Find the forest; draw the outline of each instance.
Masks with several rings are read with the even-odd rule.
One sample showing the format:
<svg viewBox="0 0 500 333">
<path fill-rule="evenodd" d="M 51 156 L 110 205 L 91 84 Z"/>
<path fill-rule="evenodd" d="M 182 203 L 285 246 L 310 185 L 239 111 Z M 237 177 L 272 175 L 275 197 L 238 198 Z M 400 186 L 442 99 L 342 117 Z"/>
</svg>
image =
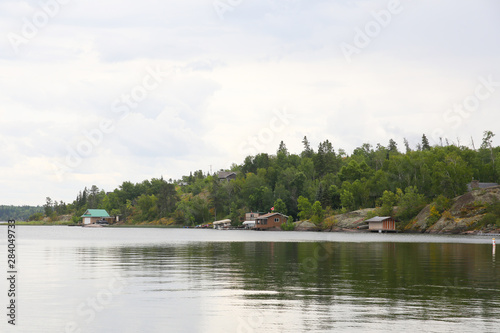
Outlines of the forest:
<svg viewBox="0 0 500 333">
<path fill-rule="evenodd" d="M 34 216 L 38 213 L 43 215 L 43 207 L 39 206 L 26 206 L 0 205 L 0 221 L 6 221 L 10 219 L 25 221 Z"/>
<path fill-rule="evenodd" d="M 468 183 L 475 179 L 485 182 L 499 182 L 500 166 L 495 160 L 500 157 L 500 147 L 492 147 L 493 132 L 486 130 L 480 146 L 477 149 L 446 142 L 432 147 L 424 133 L 418 146 L 412 149 L 405 138 L 402 150 L 392 138 L 386 146 L 364 143 L 349 155 L 341 148 L 336 150 L 328 139 L 321 143 L 314 150 L 305 136 L 302 141 L 304 150 L 299 154 L 290 153 L 282 141 L 275 154 L 260 153 L 254 156 L 247 156 L 241 164 L 233 164 L 230 170 L 236 173 L 236 180 L 219 180 L 218 173 L 206 174 L 201 171 L 195 171 L 177 180 L 155 178 L 138 183 L 126 181 L 109 193 L 93 185 L 80 191 L 72 203 L 54 201 L 48 196 L 42 213 L 34 214 L 31 219 L 40 219 L 44 216 L 55 220 L 62 214 L 72 214 L 74 222 L 78 222 L 86 209 L 94 208 L 105 209 L 113 216 L 119 216 L 124 223 L 131 224 L 146 223 L 190 226 L 227 218 L 232 220 L 233 225 L 240 225 L 243 221 L 245 212 L 268 212 L 272 206 L 276 211 L 290 216 L 295 220 L 310 220 L 320 225 L 329 216 L 362 208 L 381 207 L 391 207 L 386 213 L 392 215 L 403 221 L 409 221 L 428 203 L 436 200 L 443 202 L 466 192 Z M 398 206 L 398 211 L 392 210 L 393 206 Z"/>
</svg>

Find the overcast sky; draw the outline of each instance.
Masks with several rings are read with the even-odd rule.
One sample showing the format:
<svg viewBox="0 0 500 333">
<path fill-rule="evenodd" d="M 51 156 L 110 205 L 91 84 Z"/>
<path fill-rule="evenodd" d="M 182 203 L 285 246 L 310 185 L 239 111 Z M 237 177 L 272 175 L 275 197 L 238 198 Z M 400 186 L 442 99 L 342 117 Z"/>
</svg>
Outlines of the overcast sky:
<svg viewBox="0 0 500 333">
<path fill-rule="evenodd" d="M 215 171 L 242 162 L 245 156 L 260 152 L 275 153 L 282 139 L 291 153 L 301 153 L 304 135 L 315 148 L 326 139 L 349 153 L 364 143 L 387 145 L 391 137 L 404 150 L 403 139 L 407 138 L 414 149 L 424 132 L 435 145 L 441 137 L 470 146 L 472 137 L 479 147 L 484 130 L 496 132 L 495 145 L 500 144 L 500 0 L 459 1 L 453 0 L 350 1 L 346 0 L 186 0 L 182 1 L 80 0 L 1 0 L 0 5 L 0 169 L 1 189 L 0 204 L 44 204 L 45 197 L 72 202 L 80 190 L 93 184 L 110 192 L 124 181 L 138 182 L 155 177 L 178 179 L 194 170 Z"/>
</svg>

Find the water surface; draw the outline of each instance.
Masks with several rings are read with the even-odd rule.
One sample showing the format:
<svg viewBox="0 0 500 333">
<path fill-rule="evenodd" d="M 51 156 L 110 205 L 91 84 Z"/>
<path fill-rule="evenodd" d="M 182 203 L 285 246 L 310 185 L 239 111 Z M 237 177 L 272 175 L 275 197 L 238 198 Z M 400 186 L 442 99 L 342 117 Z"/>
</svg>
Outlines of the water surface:
<svg viewBox="0 0 500 333">
<path fill-rule="evenodd" d="M 0 324 L 0 331 L 35 332 L 331 332 L 390 332 L 413 331 L 442 332 L 498 332 L 500 323 L 500 271 L 492 251 L 491 237 L 448 236 L 392 234 L 359 234 L 335 233 L 230 231 L 183 229 L 138 229 L 18 226 L 19 281 L 18 286 L 18 325 L 14 331 L 3 320 Z M 6 228 L 0 228 L 0 257 L 6 258 Z M 2 280 L 0 292 L 4 296 L 8 285 Z"/>
</svg>

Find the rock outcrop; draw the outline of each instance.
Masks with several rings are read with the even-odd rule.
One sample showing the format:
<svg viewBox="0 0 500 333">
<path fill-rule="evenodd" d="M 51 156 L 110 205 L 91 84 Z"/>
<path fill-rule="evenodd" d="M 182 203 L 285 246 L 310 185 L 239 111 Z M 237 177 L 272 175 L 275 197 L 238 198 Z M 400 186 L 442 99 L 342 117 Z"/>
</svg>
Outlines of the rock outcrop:
<svg viewBox="0 0 500 333">
<path fill-rule="evenodd" d="M 452 200 L 452 204 L 449 210 L 445 211 L 435 223 L 430 223 L 431 211 L 432 204 L 427 206 L 420 212 L 412 223 L 407 226 L 407 231 L 417 231 L 431 233 L 462 233 L 485 232 L 499 232 L 498 228 L 491 226 L 483 226 L 479 223 L 486 213 L 486 205 L 500 201 L 500 186 L 496 186 L 485 189 L 479 189 L 468 192 L 461 196 L 457 197 Z"/>
</svg>

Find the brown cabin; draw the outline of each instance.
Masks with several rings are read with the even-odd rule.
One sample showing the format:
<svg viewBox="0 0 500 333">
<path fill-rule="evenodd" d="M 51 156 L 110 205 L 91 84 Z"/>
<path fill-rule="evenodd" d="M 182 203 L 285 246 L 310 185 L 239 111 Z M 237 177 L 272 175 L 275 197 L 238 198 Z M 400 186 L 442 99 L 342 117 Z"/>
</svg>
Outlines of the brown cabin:
<svg viewBox="0 0 500 333">
<path fill-rule="evenodd" d="M 396 230 L 396 221 L 391 217 L 381 217 L 377 216 L 372 218 L 364 221 L 368 223 L 368 230 L 372 231 L 387 232 L 395 232 Z"/>
<path fill-rule="evenodd" d="M 280 213 L 269 213 L 257 217 L 255 220 L 255 224 L 254 229 L 260 230 L 264 230 L 277 227 L 278 228 L 280 228 L 282 224 L 287 222 L 288 217 Z"/>
</svg>

